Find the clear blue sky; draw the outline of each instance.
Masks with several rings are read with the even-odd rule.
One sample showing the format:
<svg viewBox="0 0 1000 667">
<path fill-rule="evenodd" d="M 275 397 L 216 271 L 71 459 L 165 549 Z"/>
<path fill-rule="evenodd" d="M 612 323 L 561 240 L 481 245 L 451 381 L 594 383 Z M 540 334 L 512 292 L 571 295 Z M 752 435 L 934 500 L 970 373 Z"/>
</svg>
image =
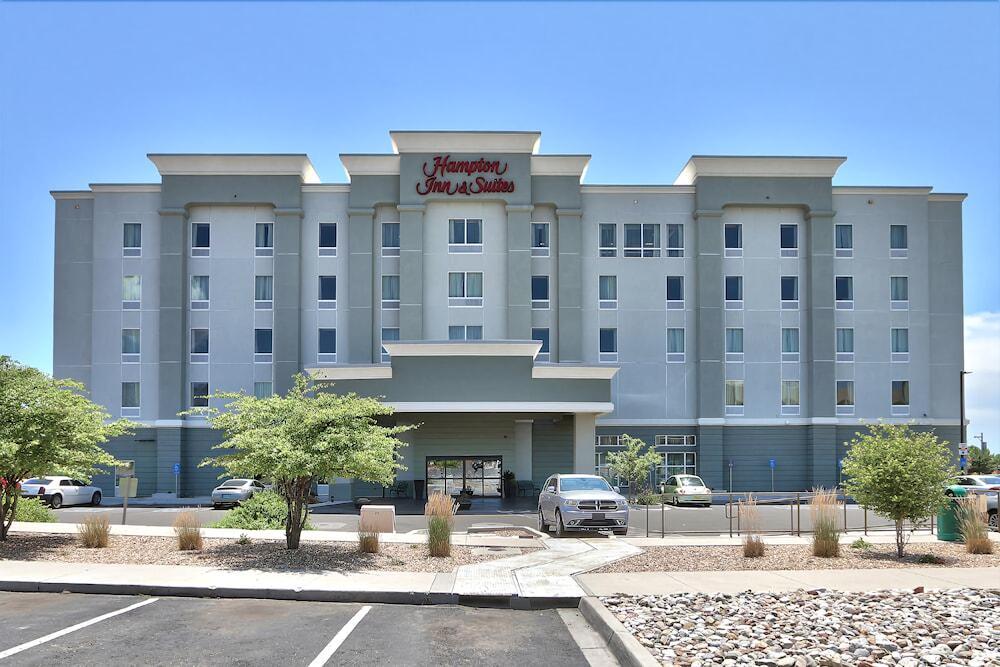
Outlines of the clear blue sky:
<svg viewBox="0 0 1000 667">
<path fill-rule="evenodd" d="M 337 153 L 389 151 L 388 129 L 527 129 L 543 131 L 542 151 L 593 153 L 588 182 L 669 183 L 692 153 L 846 155 L 837 184 L 932 185 L 938 190 L 969 192 L 965 210 L 965 305 L 968 313 L 1000 310 L 1000 196 L 1000 7 L 997 3 L 643 4 L 458 4 L 22 3 L 0 2 L 0 202 L 2 306 L 0 352 L 45 369 L 51 369 L 53 203 L 49 189 L 85 188 L 91 182 L 144 182 L 158 179 L 146 152 L 308 152 L 324 181 L 344 181 Z"/>
</svg>

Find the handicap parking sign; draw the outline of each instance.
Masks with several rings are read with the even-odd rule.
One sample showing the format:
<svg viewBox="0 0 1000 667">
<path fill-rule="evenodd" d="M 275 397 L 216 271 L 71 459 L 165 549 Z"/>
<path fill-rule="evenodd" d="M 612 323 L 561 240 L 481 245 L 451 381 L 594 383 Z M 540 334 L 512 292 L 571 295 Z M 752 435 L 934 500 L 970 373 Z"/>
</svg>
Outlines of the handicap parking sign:
<svg viewBox="0 0 1000 667">
<path fill-rule="evenodd" d="M 776 468 L 776 460 L 775 458 L 771 458 L 770 460 L 769 458 L 769 466 L 772 470 Z"/>
<path fill-rule="evenodd" d="M 175 476 L 180 474 L 181 470 L 181 466 L 179 463 L 175 463 L 174 465 L 173 463 L 173 473 Z"/>
</svg>

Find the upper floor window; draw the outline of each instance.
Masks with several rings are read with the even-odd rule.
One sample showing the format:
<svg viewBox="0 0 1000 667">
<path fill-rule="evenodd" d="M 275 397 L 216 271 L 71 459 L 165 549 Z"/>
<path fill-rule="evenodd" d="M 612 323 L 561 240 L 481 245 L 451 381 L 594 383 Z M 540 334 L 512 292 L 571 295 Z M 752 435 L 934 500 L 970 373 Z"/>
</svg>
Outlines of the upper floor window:
<svg viewBox="0 0 1000 667">
<path fill-rule="evenodd" d="M 121 404 L 123 411 L 132 411 L 137 410 L 140 406 L 140 382 L 121 382 L 122 391 Z"/>
<path fill-rule="evenodd" d="M 835 276 L 835 292 L 836 308 L 844 310 L 852 310 L 854 306 L 853 281 L 853 277 L 849 276 Z"/>
<path fill-rule="evenodd" d="M 483 334 L 483 327 L 480 325 L 453 325 L 449 327 L 449 340 L 482 340 Z"/>
<path fill-rule="evenodd" d="M 599 257 L 615 257 L 617 253 L 617 226 L 613 223 L 599 223 Z"/>
<path fill-rule="evenodd" d="M 725 331 L 726 360 L 730 362 L 741 362 L 744 351 L 743 327 L 728 327 Z"/>
<path fill-rule="evenodd" d="M 743 276 L 725 276 L 725 309 L 742 309 L 743 305 Z"/>
<path fill-rule="evenodd" d="M 194 222 L 191 226 L 191 245 L 193 257 L 202 257 L 209 256 L 210 252 L 210 224 L 206 222 Z"/>
<path fill-rule="evenodd" d="M 798 276 L 781 276 L 780 281 L 781 308 L 786 309 L 797 309 L 799 296 L 798 285 Z"/>
<path fill-rule="evenodd" d="M 381 339 L 382 343 L 398 341 L 400 340 L 400 331 L 398 327 L 383 327 L 381 330 Z M 383 345 L 381 348 L 381 359 L 383 363 L 389 361 L 390 357 L 388 350 Z"/>
<path fill-rule="evenodd" d="M 909 360 L 909 345 L 908 328 L 891 328 L 890 332 L 891 344 L 891 361 L 897 362 L 902 361 L 904 362 Z"/>
<path fill-rule="evenodd" d="M 337 252 L 337 223 L 319 223 L 319 256 L 336 256 Z"/>
<path fill-rule="evenodd" d="M 318 362 L 325 363 L 335 363 L 337 352 L 337 341 L 336 328 L 320 328 L 318 331 Z"/>
<path fill-rule="evenodd" d="M 336 275 L 318 276 L 318 284 L 319 308 L 324 309 L 331 309 L 336 308 L 337 292 Z"/>
<path fill-rule="evenodd" d="M 891 383 L 891 414 L 897 416 L 908 416 L 910 403 L 909 380 L 893 380 Z"/>
<path fill-rule="evenodd" d="M 483 272 L 449 272 L 449 305 L 456 306 L 482 306 L 483 300 Z"/>
<path fill-rule="evenodd" d="M 540 342 L 541 346 L 536 357 L 536 361 L 549 361 L 550 357 L 549 334 L 549 328 L 532 328 L 531 333 L 532 340 Z"/>
<path fill-rule="evenodd" d="M 381 290 L 381 307 L 384 309 L 399 309 L 400 305 L 400 282 L 399 275 L 394 274 L 388 275 L 382 275 Z"/>
<path fill-rule="evenodd" d="M 124 223 L 123 228 L 123 256 L 128 257 L 137 257 L 141 255 L 141 223 Z"/>
<path fill-rule="evenodd" d="M 190 382 L 190 407 L 209 407 L 209 386 L 208 382 Z"/>
<path fill-rule="evenodd" d="M 196 275 L 191 277 L 191 286 L 190 305 L 191 309 L 208 309 L 210 300 L 210 280 L 208 275 Z"/>
<path fill-rule="evenodd" d="M 782 361 L 798 361 L 800 349 L 799 328 L 781 328 L 781 345 Z"/>
<path fill-rule="evenodd" d="M 255 278 L 255 287 L 254 296 L 256 309 L 269 310 L 273 308 L 273 276 L 269 275 L 257 275 Z"/>
<path fill-rule="evenodd" d="M 666 333 L 667 351 L 667 362 L 683 362 L 685 359 L 685 328 L 668 328 Z"/>
<path fill-rule="evenodd" d="M 618 360 L 617 339 L 617 328 L 600 328 L 599 333 L 599 361 L 606 362 L 615 362 Z"/>
<path fill-rule="evenodd" d="M 121 330 L 122 336 L 122 343 L 121 352 L 123 356 L 122 362 L 138 362 L 140 351 L 140 329 L 134 328 L 124 328 Z"/>
<path fill-rule="evenodd" d="M 273 331 L 269 328 L 258 328 L 254 330 L 254 352 L 255 354 L 254 361 L 258 363 L 268 363 L 272 361 L 273 339 Z"/>
<path fill-rule="evenodd" d="M 617 309 L 617 277 L 614 275 L 603 275 L 599 277 L 599 309 Z"/>
<path fill-rule="evenodd" d="M 854 357 L 854 328 L 836 328 L 836 361 L 847 362 L 853 361 Z"/>
<path fill-rule="evenodd" d="M 797 380 L 781 380 L 781 414 L 786 415 L 794 415 L 799 414 L 800 406 L 800 382 Z"/>
<path fill-rule="evenodd" d="M 905 276 L 892 276 L 890 279 L 890 298 L 891 302 L 890 307 L 894 310 L 904 310 L 908 309 L 908 278 Z"/>
<path fill-rule="evenodd" d="M 684 253 L 684 228 L 683 224 L 667 224 L 667 257 L 683 257 Z"/>
<path fill-rule="evenodd" d="M 400 222 L 382 222 L 382 256 L 399 256 L 400 252 Z"/>
<path fill-rule="evenodd" d="M 849 416 L 854 414 L 855 399 L 854 380 L 838 380 L 836 383 L 836 415 Z"/>
<path fill-rule="evenodd" d="M 684 305 L 684 280 L 683 276 L 666 276 L 666 293 L 667 309 L 683 309 Z"/>
<path fill-rule="evenodd" d="M 853 257 L 853 226 L 850 224 L 837 224 L 835 227 L 835 257 Z"/>
<path fill-rule="evenodd" d="M 537 309 L 545 309 L 549 308 L 549 276 L 545 275 L 533 275 L 531 278 L 531 292 L 532 308 Z"/>
<path fill-rule="evenodd" d="M 730 223 L 724 225 L 724 245 L 726 257 L 742 257 L 743 251 L 742 224 L 734 223 Z"/>
<path fill-rule="evenodd" d="M 743 380 L 725 380 L 725 414 L 728 416 L 739 416 L 743 415 L 744 409 L 744 392 L 745 386 Z"/>
<path fill-rule="evenodd" d="M 782 257 L 798 257 L 798 224 L 782 224 L 780 227 L 780 253 Z"/>
<path fill-rule="evenodd" d="M 137 275 L 127 275 L 123 277 L 123 299 L 122 309 L 138 309 L 141 302 L 141 276 Z"/>
<path fill-rule="evenodd" d="M 208 358 L 200 358 L 195 355 L 208 355 L 210 348 L 210 332 L 208 328 L 193 328 L 190 332 L 190 353 L 192 356 L 191 361 L 195 363 L 206 362 Z"/>
<path fill-rule="evenodd" d="M 546 257 L 550 255 L 549 227 L 549 223 L 545 222 L 535 222 L 531 224 L 531 256 L 542 257 Z"/>
<path fill-rule="evenodd" d="M 890 225 L 890 256 L 896 258 L 903 258 L 907 257 L 908 251 L 908 232 L 907 225 Z"/>
<path fill-rule="evenodd" d="M 625 237 L 624 250 L 624 257 L 659 257 L 661 253 L 660 224 L 624 224 Z"/>
<path fill-rule="evenodd" d="M 270 222 L 258 222 L 255 226 L 255 256 L 260 257 L 268 257 L 273 256 L 274 230 L 274 224 Z"/>
<path fill-rule="evenodd" d="M 482 219 L 449 219 L 449 252 L 470 252 L 475 253 L 482 252 L 483 243 L 482 236 Z"/>
</svg>

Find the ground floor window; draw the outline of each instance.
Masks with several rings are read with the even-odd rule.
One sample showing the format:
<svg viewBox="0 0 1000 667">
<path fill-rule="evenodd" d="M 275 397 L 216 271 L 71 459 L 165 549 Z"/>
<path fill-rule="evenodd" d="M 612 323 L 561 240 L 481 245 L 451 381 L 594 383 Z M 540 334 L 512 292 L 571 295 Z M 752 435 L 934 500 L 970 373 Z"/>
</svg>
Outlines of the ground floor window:
<svg viewBox="0 0 1000 667">
<path fill-rule="evenodd" d="M 464 491 L 474 496 L 485 497 L 498 497 L 502 495 L 502 456 L 455 456 L 453 457 L 426 457 L 426 467 L 427 495 L 437 492 L 456 496 Z"/>
<path fill-rule="evenodd" d="M 605 478 L 612 486 L 617 486 L 623 489 L 628 488 L 628 481 L 617 476 L 610 468 L 608 464 L 607 455 L 612 452 L 596 452 L 595 459 L 595 473 L 600 476 Z M 616 436 L 599 436 L 602 437 L 618 437 Z"/>
<path fill-rule="evenodd" d="M 666 452 L 662 454 L 661 463 L 656 466 L 656 484 L 658 485 L 664 482 L 669 476 L 680 474 L 689 474 L 693 475 L 697 474 L 696 459 L 696 452 Z"/>
</svg>

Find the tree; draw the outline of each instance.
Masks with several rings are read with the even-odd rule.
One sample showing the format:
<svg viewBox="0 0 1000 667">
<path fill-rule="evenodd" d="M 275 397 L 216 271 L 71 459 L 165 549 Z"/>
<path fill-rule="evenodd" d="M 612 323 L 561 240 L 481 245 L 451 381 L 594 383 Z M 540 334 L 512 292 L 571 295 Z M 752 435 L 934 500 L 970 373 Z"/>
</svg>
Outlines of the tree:
<svg viewBox="0 0 1000 667">
<path fill-rule="evenodd" d="M 393 410 L 375 398 L 361 397 L 353 393 L 340 395 L 327 391 L 330 383 L 311 383 L 300 373 L 286 394 L 260 398 L 240 392 L 216 393 L 211 397 L 227 401 L 223 409 L 197 408 L 180 414 L 203 414 L 208 416 L 212 426 L 224 432 L 224 440 L 214 448 L 232 451 L 203 460 L 200 466 L 220 466 L 231 476 L 269 479 L 286 503 L 285 537 L 287 549 L 297 549 L 308 512 L 308 498 L 315 478 L 348 477 L 385 485 L 391 484 L 398 470 L 406 469 L 399 462 L 398 448 L 405 444 L 393 436 L 414 426 L 384 426 L 379 419 L 393 414 Z"/>
<path fill-rule="evenodd" d="M 20 483 L 32 477 L 57 474 L 87 480 L 103 466 L 114 466 L 120 462 L 99 446 L 109 439 L 130 432 L 133 425 L 126 420 L 110 421 L 110 415 L 86 397 L 84 385 L 75 381 L 54 379 L 37 369 L 20 364 L 6 356 L 0 356 L 0 540 L 5 540 L 14 517 L 20 493 Z"/>
<path fill-rule="evenodd" d="M 628 483 L 630 500 L 634 499 L 640 482 L 647 479 L 650 469 L 661 460 L 661 456 L 652 450 L 641 451 L 647 447 L 644 442 L 627 434 L 622 434 L 621 441 L 625 447 L 623 451 L 607 453 L 608 467 L 614 474 Z"/>
<path fill-rule="evenodd" d="M 849 450 L 843 464 L 846 491 L 862 506 L 894 521 L 896 534 L 897 556 L 903 558 L 906 537 L 903 528 L 905 521 L 916 522 L 929 518 L 946 504 L 945 486 L 957 473 L 951 462 L 951 455 L 947 442 L 940 440 L 934 433 L 913 431 L 909 426 L 879 423 L 869 425 L 867 433 L 857 435 L 849 444 Z"/>
<path fill-rule="evenodd" d="M 994 472 L 1000 470 L 1000 454 L 992 454 L 987 450 L 974 446 L 969 446 L 968 464 L 967 469 L 969 474 L 989 474 Z"/>
</svg>

